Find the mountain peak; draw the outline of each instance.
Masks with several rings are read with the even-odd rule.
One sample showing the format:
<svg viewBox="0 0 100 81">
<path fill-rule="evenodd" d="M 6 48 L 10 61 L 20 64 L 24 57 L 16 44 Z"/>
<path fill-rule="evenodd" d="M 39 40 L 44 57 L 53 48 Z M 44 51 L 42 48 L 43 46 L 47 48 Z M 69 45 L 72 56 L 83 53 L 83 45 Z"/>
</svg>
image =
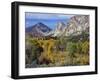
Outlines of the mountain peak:
<svg viewBox="0 0 100 81">
<path fill-rule="evenodd" d="M 30 27 L 26 28 L 26 33 L 30 33 L 33 37 L 37 37 L 46 36 L 44 35 L 52 30 L 46 25 L 40 22 Z"/>
<path fill-rule="evenodd" d="M 62 31 L 66 25 L 62 22 L 58 22 L 57 25 L 56 29 L 60 31 Z"/>
<path fill-rule="evenodd" d="M 40 27 L 44 27 L 44 28 L 48 27 L 48 26 L 41 22 L 38 23 L 33 26 Z"/>
<path fill-rule="evenodd" d="M 41 22 L 40 22 L 35 25 L 40 25 L 38 26 L 43 25 L 45 25 Z"/>
</svg>

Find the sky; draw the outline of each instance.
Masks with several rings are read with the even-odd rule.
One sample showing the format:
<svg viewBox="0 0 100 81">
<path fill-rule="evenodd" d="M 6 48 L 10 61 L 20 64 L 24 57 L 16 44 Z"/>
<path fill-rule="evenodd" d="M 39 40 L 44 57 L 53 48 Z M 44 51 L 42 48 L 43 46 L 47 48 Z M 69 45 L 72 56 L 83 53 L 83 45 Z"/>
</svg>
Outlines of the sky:
<svg viewBox="0 0 100 81">
<path fill-rule="evenodd" d="M 29 12 L 25 12 L 25 27 L 30 27 L 40 22 L 46 25 L 52 29 L 54 29 L 56 26 L 58 22 L 65 22 L 63 23 L 67 24 L 67 21 L 73 16 L 75 15 L 68 15 L 62 14 L 58 14 L 44 13 L 39 13 Z"/>
</svg>

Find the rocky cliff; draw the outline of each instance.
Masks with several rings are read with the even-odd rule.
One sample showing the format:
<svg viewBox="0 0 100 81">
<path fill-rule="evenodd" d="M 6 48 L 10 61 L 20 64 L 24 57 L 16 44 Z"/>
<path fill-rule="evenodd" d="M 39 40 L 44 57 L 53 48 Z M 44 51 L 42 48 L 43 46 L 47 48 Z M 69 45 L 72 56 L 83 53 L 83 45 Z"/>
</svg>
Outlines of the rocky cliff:
<svg viewBox="0 0 100 81">
<path fill-rule="evenodd" d="M 84 31 L 88 33 L 89 33 L 89 16 L 87 15 L 78 15 L 73 17 L 69 20 L 69 21 L 66 28 L 65 33 L 66 36 L 71 35 L 71 34 L 76 35 L 80 34 Z"/>
</svg>

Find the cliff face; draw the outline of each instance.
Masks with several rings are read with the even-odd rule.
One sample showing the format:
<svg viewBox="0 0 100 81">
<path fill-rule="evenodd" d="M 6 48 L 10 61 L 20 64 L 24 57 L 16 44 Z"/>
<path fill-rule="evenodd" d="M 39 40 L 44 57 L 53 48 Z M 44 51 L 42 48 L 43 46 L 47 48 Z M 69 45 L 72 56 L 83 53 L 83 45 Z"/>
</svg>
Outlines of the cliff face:
<svg viewBox="0 0 100 81">
<path fill-rule="evenodd" d="M 66 28 L 65 32 L 66 36 L 71 35 L 71 34 L 76 35 L 80 34 L 84 31 L 88 33 L 89 33 L 89 16 L 87 15 L 78 15 L 73 17 L 69 20 L 69 21 Z"/>
<path fill-rule="evenodd" d="M 66 28 L 66 25 L 62 22 L 58 22 L 55 30 L 54 31 L 53 37 L 54 36 L 58 36 L 56 37 L 61 36 L 62 36 Z"/>
<path fill-rule="evenodd" d="M 70 20 L 69 18 L 69 23 L 68 21 L 67 25 L 62 22 L 58 22 L 57 25 L 57 26 L 53 33 L 52 32 L 53 35 L 51 36 L 58 36 L 56 37 L 63 36 L 67 36 L 74 35 L 78 35 L 82 33 L 83 32 L 89 33 L 89 16 L 87 15 L 75 15 L 77 16 L 73 16 Z"/>
</svg>

